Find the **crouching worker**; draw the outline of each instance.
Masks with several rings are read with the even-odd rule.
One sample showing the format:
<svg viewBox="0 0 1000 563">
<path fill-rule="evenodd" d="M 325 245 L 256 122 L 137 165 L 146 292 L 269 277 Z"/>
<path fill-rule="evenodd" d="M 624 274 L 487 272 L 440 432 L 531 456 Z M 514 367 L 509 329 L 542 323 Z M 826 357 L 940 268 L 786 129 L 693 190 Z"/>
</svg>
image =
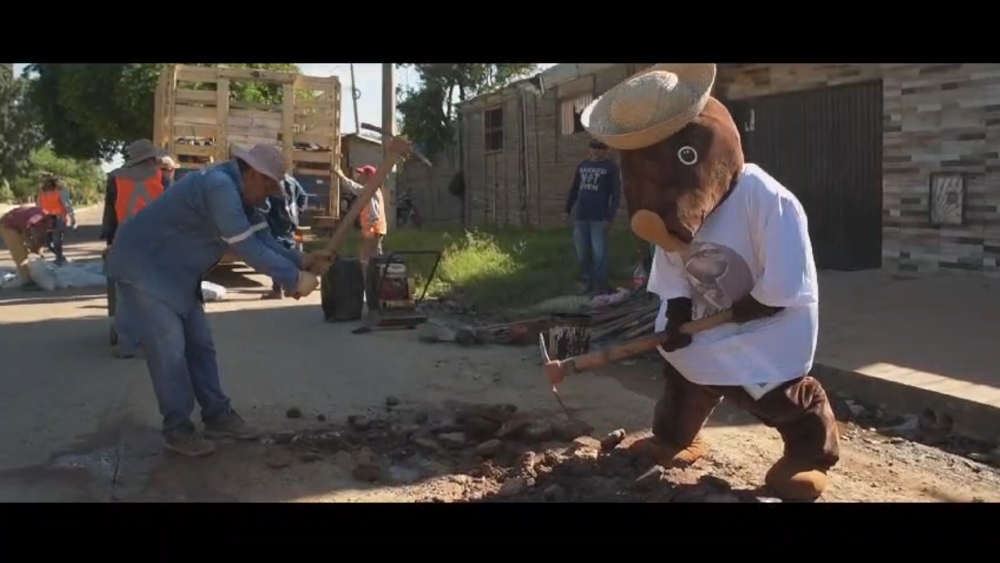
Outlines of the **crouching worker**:
<svg viewBox="0 0 1000 563">
<path fill-rule="evenodd" d="M 13 260 L 22 289 L 29 290 L 37 290 L 41 288 L 31 279 L 27 265 L 28 257 L 30 253 L 38 254 L 48 235 L 57 225 L 57 216 L 48 214 L 39 207 L 33 206 L 24 206 L 10 210 L 0 218 L 0 235 Z"/>
<path fill-rule="evenodd" d="M 296 237 L 296 233 L 299 227 L 299 214 L 305 208 L 307 196 L 304 190 L 296 179 L 287 173 L 281 183 L 282 195 L 268 197 L 264 209 L 265 216 L 272 234 L 279 244 L 289 249 L 301 250 L 301 244 Z M 271 290 L 263 295 L 261 299 L 280 299 L 284 296 L 279 282 L 273 281 Z"/>
<path fill-rule="evenodd" d="M 211 437 L 252 437 L 254 433 L 234 410 L 221 386 L 214 344 L 201 297 L 201 281 L 230 247 L 236 250 L 249 266 L 281 283 L 285 290 L 305 297 L 319 286 L 314 272 L 328 265 L 329 254 L 319 250 L 305 255 L 277 244 L 257 206 L 273 195 L 279 194 L 285 169 L 283 153 L 271 146 L 259 145 L 248 151 L 234 147 L 232 160 L 184 176 L 142 211 L 141 219 L 120 225 L 107 258 L 107 271 L 132 309 L 163 421 L 165 448 L 187 456 L 208 455 L 216 449 Z M 200 407 L 205 433 L 199 431 L 190 419 L 196 402 Z"/>
</svg>

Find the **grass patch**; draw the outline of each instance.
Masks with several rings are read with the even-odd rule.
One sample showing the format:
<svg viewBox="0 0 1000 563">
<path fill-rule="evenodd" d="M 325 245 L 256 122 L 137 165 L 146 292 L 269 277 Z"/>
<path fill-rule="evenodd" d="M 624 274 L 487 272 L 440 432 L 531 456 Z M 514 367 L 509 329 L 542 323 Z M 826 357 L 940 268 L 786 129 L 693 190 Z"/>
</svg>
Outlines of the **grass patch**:
<svg viewBox="0 0 1000 563">
<path fill-rule="evenodd" d="M 430 286 L 429 295 L 446 296 L 482 309 L 513 308 L 531 305 L 543 300 L 566 294 L 572 287 L 578 272 L 578 265 L 569 227 L 553 229 L 507 229 L 494 231 L 454 229 L 413 229 L 391 231 L 384 241 L 384 251 L 431 250 L 442 252 L 442 260 Z M 630 283 L 631 270 L 646 245 L 628 230 L 613 230 L 609 235 L 609 276 L 613 284 L 624 285 Z M 433 258 L 422 256 L 407 257 L 407 264 L 415 278 L 422 284 L 433 265 Z M 357 254 L 360 237 L 354 232 L 341 252 L 346 255 Z M 307 248 L 315 248 L 321 241 L 307 242 Z"/>
</svg>

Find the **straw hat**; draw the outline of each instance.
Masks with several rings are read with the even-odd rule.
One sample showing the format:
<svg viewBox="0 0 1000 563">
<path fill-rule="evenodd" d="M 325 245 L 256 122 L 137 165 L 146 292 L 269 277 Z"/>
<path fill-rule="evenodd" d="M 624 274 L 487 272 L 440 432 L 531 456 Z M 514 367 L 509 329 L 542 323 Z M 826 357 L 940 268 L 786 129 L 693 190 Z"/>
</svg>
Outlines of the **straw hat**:
<svg viewBox="0 0 1000 563">
<path fill-rule="evenodd" d="M 285 166 L 284 157 L 281 151 L 272 145 L 262 144 L 256 145 L 249 150 L 245 150 L 234 144 L 231 148 L 231 153 L 233 157 L 238 158 L 243 161 L 252 168 L 262 174 L 280 183 L 283 179 L 285 175 Z"/>
<path fill-rule="evenodd" d="M 671 136 L 693 121 L 707 104 L 716 76 L 716 65 L 711 63 L 689 64 L 666 63 L 657 65 L 634 75 L 612 89 L 590 104 L 581 115 L 581 122 L 588 133 L 615 149 L 632 150 L 650 146 Z"/>
<path fill-rule="evenodd" d="M 163 150 L 157 148 L 149 139 L 140 139 L 130 144 L 125 150 L 127 159 L 122 166 L 129 167 L 151 158 L 159 158 L 165 154 Z"/>
</svg>

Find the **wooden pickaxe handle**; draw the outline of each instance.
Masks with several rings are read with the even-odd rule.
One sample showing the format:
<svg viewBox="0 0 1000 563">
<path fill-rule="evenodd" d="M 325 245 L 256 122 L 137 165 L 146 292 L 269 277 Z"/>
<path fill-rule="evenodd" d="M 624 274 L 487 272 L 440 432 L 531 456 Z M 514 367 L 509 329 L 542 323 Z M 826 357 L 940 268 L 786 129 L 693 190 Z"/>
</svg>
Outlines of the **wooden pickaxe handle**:
<svg viewBox="0 0 1000 563">
<path fill-rule="evenodd" d="M 357 196 L 345 215 L 341 218 L 334 231 L 323 249 L 334 255 L 347 238 L 352 226 L 362 210 L 369 202 L 376 192 L 382 185 L 395 164 L 404 154 L 389 153 L 376 170 L 375 174 L 365 182 L 363 190 Z"/>
<path fill-rule="evenodd" d="M 409 152 L 429 167 L 433 167 L 432 162 L 422 153 L 414 148 Z M 380 127 L 367 123 L 360 123 L 360 128 L 385 135 L 384 130 Z"/>
<path fill-rule="evenodd" d="M 563 377 L 602 368 L 612 363 L 654 350 L 668 340 L 669 336 L 664 332 L 658 332 L 575 357 L 560 361 L 559 368 Z M 732 310 L 726 310 L 685 324 L 680 329 L 681 333 L 691 335 L 708 330 L 732 321 Z M 543 357 L 547 357 L 547 352 L 543 350 Z"/>
</svg>

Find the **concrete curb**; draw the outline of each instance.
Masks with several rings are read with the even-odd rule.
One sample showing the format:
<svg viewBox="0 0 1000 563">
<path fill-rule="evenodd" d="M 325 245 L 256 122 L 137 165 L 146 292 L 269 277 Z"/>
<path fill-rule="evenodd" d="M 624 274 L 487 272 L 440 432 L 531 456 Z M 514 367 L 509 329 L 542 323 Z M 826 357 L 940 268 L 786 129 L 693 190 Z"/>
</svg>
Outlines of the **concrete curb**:
<svg viewBox="0 0 1000 563">
<path fill-rule="evenodd" d="M 888 411 L 903 414 L 919 414 L 925 409 L 932 409 L 937 415 L 948 414 L 954 419 L 953 433 L 996 445 L 1000 442 L 1000 408 L 897 382 L 856 372 L 817 363 L 810 374 L 821 382 L 830 394 L 842 394 Z"/>
</svg>

